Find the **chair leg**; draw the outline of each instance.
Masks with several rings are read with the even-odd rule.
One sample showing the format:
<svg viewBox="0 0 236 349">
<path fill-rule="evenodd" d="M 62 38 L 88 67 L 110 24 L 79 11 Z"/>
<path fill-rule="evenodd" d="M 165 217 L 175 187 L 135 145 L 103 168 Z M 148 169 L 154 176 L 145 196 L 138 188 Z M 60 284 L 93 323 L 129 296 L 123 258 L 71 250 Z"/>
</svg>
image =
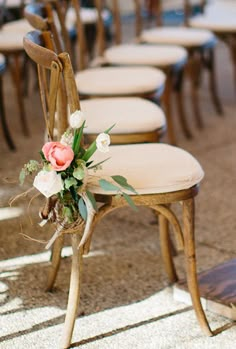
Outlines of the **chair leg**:
<svg viewBox="0 0 236 349">
<path fill-rule="evenodd" d="M 20 116 L 22 131 L 25 136 L 29 136 L 29 131 L 28 126 L 26 121 L 24 104 L 23 97 L 23 92 L 21 78 L 21 70 L 20 57 L 21 53 L 16 53 L 12 55 L 13 62 L 10 62 L 10 67 L 12 78 L 13 79 L 16 91 L 18 105 L 19 107 Z"/>
<path fill-rule="evenodd" d="M 191 98 L 193 109 L 196 125 L 199 129 L 202 129 L 204 125 L 200 109 L 199 102 L 198 88 L 200 76 L 199 75 L 201 71 L 201 62 L 199 58 L 200 57 L 195 57 L 192 55 L 189 60 L 189 68 L 191 87 L 190 91 L 191 95 Z"/>
<path fill-rule="evenodd" d="M 79 238 L 78 234 L 72 234 L 72 246 L 73 252 L 72 261 L 71 274 L 68 303 L 64 327 L 62 342 L 62 348 L 64 349 L 70 347 L 74 326 L 75 320 L 77 316 L 78 308 L 80 297 L 80 291 L 81 273 L 82 269 L 83 249 L 78 249 L 79 242 Z"/>
<path fill-rule="evenodd" d="M 187 121 L 184 105 L 183 100 L 183 78 L 184 72 L 183 70 L 179 72 L 178 73 L 177 80 L 175 86 L 175 94 L 178 112 L 179 120 L 183 131 L 186 137 L 186 138 L 190 139 L 192 138 L 192 134 Z"/>
<path fill-rule="evenodd" d="M 173 118 L 171 103 L 172 82 L 172 78 L 170 73 L 168 73 L 167 76 L 165 88 L 163 95 L 163 100 L 165 109 L 165 113 L 167 121 L 167 131 L 168 137 L 170 144 L 175 145 L 176 145 L 176 138 L 174 129 Z"/>
<path fill-rule="evenodd" d="M 216 111 L 219 115 L 223 115 L 223 109 L 218 95 L 217 88 L 215 72 L 215 61 L 214 48 L 211 48 L 209 52 L 209 60 L 208 64 L 209 72 L 209 86 L 213 103 L 215 107 Z"/>
<path fill-rule="evenodd" d="M 231 55 L 233 63 L 234 75 L 234 79 L 235 87 L 236 89 L 236 36 L 235 39 L 234 37 L 230 43 Z"/>
<path fill-rule="evenodd" d="M 2 126 L 3 132 L 3 134 L 8 145 L 8 146 L 11 150 L 15 150 L 16 149 L 13 141 L 11 137 L 10 132 L 7 125 L 5 113 L 4 99 L 3 95 L 3 91 L 2 76 L 0 76 L 0 118 Z"/>
<path fill-rule="evenodd" d="M 173 262 L 172 253 L 171 242 L 169 234 L 169 225 L 167 220 L 163 215 L 159 214 L 159 223 L 160 237 L 160 241 L 162 256 L 164 263 L 165 269 L 169 278 L 170 282 L 171 283 L 175 283 L 178 279 L 175 267 Z"/>
<path fill-rule="evenodd" d="M 61 253 L 63 246 L 64 240 L 64 236 L 62 233 L 62 235 L 58 237 L 54 243 L 52 250 L 51 260 L 51 264 L 48 276 L 46 288 L 46 291 L 52 291 L 57 275 L 59 269 L 61 258 Z"/>
<path fill-rule="evenodd" d="M 188 287 L 191 297 L 196 316 L 202 329 L 207 335 L 212 336 L 213 334 L 210 328 L 205 314 L 201 304 L 197 277 L 196 260 L 195 252 L 194 231 L 194 199 L 193 198 L 183 201 L 183 224 L 184 244 L 184 248 L 186 264 L 187 279 Z"/>
</svg>

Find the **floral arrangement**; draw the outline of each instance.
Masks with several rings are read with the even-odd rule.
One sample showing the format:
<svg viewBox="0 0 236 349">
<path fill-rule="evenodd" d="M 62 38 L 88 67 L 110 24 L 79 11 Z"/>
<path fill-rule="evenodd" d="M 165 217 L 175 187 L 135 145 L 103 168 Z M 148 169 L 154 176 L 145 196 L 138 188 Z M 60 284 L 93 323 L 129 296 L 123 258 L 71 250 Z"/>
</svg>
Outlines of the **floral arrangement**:
<svg viewBox="0 0 236 349">
<path fill-rule="evenodd" d="M 90 226 L 97 209 L 97 204 L 94 195 L 88 190 L 88 180 L 92 172 L 88 170 L 98 171 L 105 160 L 95 164 L 91 157 L 97 150 L 104 153 L 109 152 L 110 138 L 109 133 L 113 126 L 97 136 L 96 140 L 86 149 L 83 145 L 83 133 L 85 125 L 85 118 L 83 113 L 79 109 L 69 116 L 69 128 L 63 135 L 60 141 L 50 141 L 44 144 L 40 153 L 42 161 L 30 160 L 23 168 L 20 173 L 20 183 L 23 184 L 26 176 L 38 172 L 33 181 L 33 186 L 47 198 L 47 203 L 44 209 L 39 213 L 43 221 L 39 224 L 42 226 L 49 220 L 57 224 L 57 228 L 52 238 L 46 247 L 49 248 L 63 230 L 73 229 L 73 227 L 86 222 L 83 236 L 82 243 L 86 240 L 90 230 Z M 134 188 L 127 181 L 125 177 L 115 175 L 111 177 L 113 183 L 103 179 L 99 179 L 99 184 L 103 190 L 116 192 L 118 195 L 122 195 L 132 208 L 136 208 L 131 198 L 125 191 L 130 191 L 137 194 Z"/>
</svg>

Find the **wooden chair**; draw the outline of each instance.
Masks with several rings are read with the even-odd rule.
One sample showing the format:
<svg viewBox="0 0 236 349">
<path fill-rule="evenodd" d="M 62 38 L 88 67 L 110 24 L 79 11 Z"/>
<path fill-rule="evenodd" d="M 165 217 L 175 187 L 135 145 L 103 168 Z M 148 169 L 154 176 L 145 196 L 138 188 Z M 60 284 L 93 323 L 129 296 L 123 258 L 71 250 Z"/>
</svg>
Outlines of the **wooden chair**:
<svg viewBox="0 0 236 349">
<path fill-rule="evenodd" d="M 16 101 L 18 105 L 20 120 L 22 131 L 25 136 L 29 136 L 29 131 L 27 123 L 25 114 L 24 99 L 24 95 L 22 85 L 22 78 L 21 74 L 22 66 L 22 62 L 24 53 L 23 44 L 23 37 L 31 28 L 29 24 L 24 20 L 16 20 L 5 24 L 3 22 L 0 29 L 0 53 L 4 55 L 7 63 L 5 68 L 9 68 L 12 77 L 13 83 L 16 93 Z M 5 0 L 1 6 L 1 11 L 4 13 L 7 3 Z M 23 1 L 18 1 L 18 6 L 22 5 Z M 16 2 L 13 3 L 16 4 Z"/>
<path fill-rule="evenodd" d="M 6 118 L 4 102 L 3 89 L 3 75 L 6 69 L 6 65 L 5 58 L 3 55 L 0 55 L 0 118 L 3 134 L 3 135 L 10 150 L 15 150 L 15 145 L 12 139 L 8 126 Z"/>
<path fill-rule="evenodd" d="M 187 49 L 189 54 L 188 69 L 191 85 L 191 97 L 196 123 L 199 128 L 203 128 L 203 120 L 200 109 L 198 91 L 200 87 L 201 73 L 203 68 L 206 68 L 209 73 L 209 87 L 213 103 L 218 114 L 222 116 L 223 110 L 218 95 L 216 85 L 214 55 L 214 50 L 216 43 L 216 39 L 214 35 L 211 31 L 207 30 L 192 28 L 185 26 L 164 26 L 163 23 L 162 18 L 164 2 L 160 0 L 157 0 L 153 8 L 156 19 L 156 27 L 143 30 L 140 35 L 140 40 L 143 42 L 155 44 L 167 44 L 180 45 Z M 182 8 L 183 12 L 186 4 L 183 0 Z"/>
<path fill-rule="evenodd" d="M 234 69 L 234 73 L 235 87 L 236 85 L 236 22 L 235 18 L 236 14 L 236 5 L 233 1 L 215 2 L 211 3 L 207 6 L 207 2 L 202 0 L 202 13 L 192 17 L 192 9 L 191 5 L 188 0 L 186 0 L 186 6 L 185 4 L 187 22 L 191 27 L 196 28 L 211 30 L 217 37 L 225 42 L 228 46 L 230 50 Z"/>
<path fill-rule="evenodd" d="M 100 177 L 105 178 L 115 173 L 125 176 L 130 183 L 135 187 L 140 195 L 132 195 L 133 200 L 137 206 L 146 206 L 157 212 L 160 218 L 160 237 L 163 256 L 167 273 L 171 282 L 176 282 L 177 276 L 169 246 L 168 222 L 173 225 L 179 245 L 184 248 L 188 285 L 197 318 L 204 332 L 208 335 L 212 334 L 200 302 L 197 277 L 194 238 L 194 197 L 198 194 L 199 184 L 203 177 L 203 171 L 197 160 L 184 150 L 170 145 L 157 143 L 147 143 L 145 144 L 117 145 L 110 147 L 110 159 L 104 165 L 99 174 Z M 61 130 L 60 134 L 66 129 L 67 119 L 64 106 L 67 101 L 63 100 L 67 96 L 71 113 L 81 108 L 77 88 L 79 83 L 75 79 L 70 59 L 67 53 L 58 54 L 44 47 L 50 43 L 50 32 L 43 32 L 35 31 L 27 34 L 24 39 L 24 47 L 27 53 L 38 66 L 40 86 L 44 116 L 50 131 L 49 134 L 53 135 L 55 111 L 62 117 L 57 118 L 57 126 Z M 94 193 L 97 201 L 101 203 L 90 227 L 90 234 L 87 238 L 83 237 L 83 226 L 78 226 L 78 231 L 71 234 L 73 251 L 70 288 L 67 311 L 63 336 L 61 346 L 66 349 L 70 346 L 75 320 L 78 313 L 82 260 L 83 254 L 88 252 L 91 240 L 91 234 L 99 220 L 113 210 L 123 207 L 128 204 L 122 197 L 118 199 L 114 195 L 102 190 L 95 180 L 88 185 L 90 191 Z M 61 248 L 58 248 L 58 253 L 52 262 L 49 284 L 52 288 L 59 265 Z M 182 204 L 182 228 L 178 219 L 169 206 L 173 202 Z M 104 157 L 98 154 L 94 159 L 99 161 Z M 47 71 L 50 76 L 50 80 L 44 78 Z M 78 250 L 79 240 L 81 245 Z M 59 240 L 58 245 L 62 246 Z"/>
<path fill-rule="evenodd" d="M 117 123 L 117 129 L 112 130 L 111 135 L 112 144 L 148 142 L 158 142 L 166 129 L 166 123 L 165 116 L 161 108 L 152 102 L 141 98 L 143 91 L 142 81 L 147 87 L 149 83 L 146 79 L 146 76 L 139 80 L 140 68 L 130 73 L 135 73 L 134 80 L 137 78 L 138 82 L 135 86 L 131 80 L 129 85 L 133 93 L 129 91 L 125 94 L 124 77 L 124 73 L 129 74 L 130 70 L 125 69 L 121 72 L 120 83 L 120 96 L 118 92 L 115 97 L 112 97 L 112 92 L 109 96 L 109 86 L 108 82 L 114 80 L 113 73 L 117 76 L 121 71 L 117 69 L 112 71 L 108 70 L 108 75 L 105 67 L 98 70 L 90 69 L 85 70 L 85 76 L 81 76 L 83 72 L 76 74 L 82 78 L 89 90 L 97 84 L 96 89 L 98 97 L 82 101 L 82 105 L 89 118 L 91 126 L 88 126 L 85 131 L 86 137 L 85 141 L 89 142 L 94 139 L 103 129 L 114 123 Z M 60 35 L 55 24 L 52 12 L 51 1 L 46 4 L 38 4 L 30 5 L 25 8 L 25 16 L 34 28 L 41 30 L 50 30 L 53 34 L 55 45 L 57 52 L 62 52 L 63 47 L 61 46 Z M 154 70 L 148 71 L 149 77 L 152 79 L 153 93 L 157 87 L 156 83 L 160 78 L 159 89 L 163 91 L 164 87 L 164 73 Z M 101 84 L 96 75 L 106 84 L 107 94 L 99 93 Z M 67 35 L 65 28 L 62 29 L 64 49 L 71 47 L 66 42 L 65 35 Z M 59 8 L 55 7 L 59 18 L 63 17 Z M 113 114 L 109 113 L 113 105 Z M 137 87 L 141 92 L 134 92 Z M 150 75 L 154 72 L 154 77 Z M 143 71 L 146 72 L 146 67 Z M 116 84 L 117 89 L 119 84 Z"/>
<path fill-rule="evenodd" d="M 104 21 L 102 17 L 103 6 L 101 0 L 95 0 L 96 6 L 98 13 L 98 50 L 104 64 L 112 66 L 140 66 L 144 65 L 159 68 L 166 74 L 166 87 L 164 93 L 164 104 L 167 121 L 167 125 L 168 139 L 171 144 L 176 144 L 176 133 L 174 130 L 173 115 L 173 111 L 171 107 L 171 98 L 173 94 L 176 98 L 179 120 L 186 137 L 191 138 L 192 136 L 185 113 L 184 107 L 182 85 L 184 74 L 184 69 L 187 62 L 188 53 L 183 47 L 170 45 L 157 45 L 139 44 L 137 39 L 130 43 L 126 44 L 122 44 L 122 30 L 120 10 L 121 1 L 116 0 L 112 0 L 112 4 L 109 4 L 113 14 L 114 27 L 113 32 L 114 39 L 112 45 L 106 48 Z M 141 26 L 140 24 L 141 6 L 140 2 L 136 0 L 132 0 L 134 9 L 135 17 L 136 37 L 139 38 Z"/>
</svg>

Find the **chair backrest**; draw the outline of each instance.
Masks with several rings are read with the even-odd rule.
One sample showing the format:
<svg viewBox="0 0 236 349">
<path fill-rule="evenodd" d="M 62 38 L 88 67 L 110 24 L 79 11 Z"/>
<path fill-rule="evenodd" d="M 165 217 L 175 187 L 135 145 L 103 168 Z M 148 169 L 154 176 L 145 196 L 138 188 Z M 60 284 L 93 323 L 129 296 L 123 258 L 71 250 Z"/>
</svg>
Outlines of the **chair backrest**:
<svg viewBox="0 0 236 349">
<path fill-rule="evenodd" d="M 112 14 L 113 22 L 113 43 L 117 45 L 121 44 L 122 40 L 122 27 L 121 12 L 122 0 L 109 0 L 109 8 Z M 97 31 L 97 35 L 98 51 L 101 56 L 106 48 L 105 35 L 105 27 L 104 20 L 102 15 L 103 7 L 103 0 L 94 0 L 95 6 L 98 12 Z M 142 29 L 142 0 L 129 0 L 132 4 L 133 12 L 135 20 L 134 23 L 135 28 L 134 29 L 134 37 L 139 37 Z"/>
<path fill-rule="evenodd" d="M 68 106 L 70 114 L 80 109 L 80 103 L 69 54 L 64 52 L 59 54 L 47 48 L 53 45 L 53 41 L 51 32 L 32 31 L 24 37 L 24 48 L 29 57 L 37 64 L 41 100 L 46 127 L 49 139 L 52 140 L 57 136 L 58 140 L 68 127 Z M 55 130 L 57 131 L 55 135 Z"/>
<path fill-rule="evenodd" d="M 191 2 L 191 0 L 184 0 L 184 13 L 185 23 L 186 25 L 190 24 L 188 23 L 190 18 L 194 13 L 194 3 Z M 205 6 L 207 2 L 207 0 L 199 0 L 198 6 L 200 13 L 203 13 L 204 11 Z"/>
<path fill-rule="evenodd" d="M 156 19 L 156 25 L 161 27 L 164 23 L 163 16 L 164 18 L 164 12 L 172 10 L 176 12 L 178 9 L 183 15 L 183 22 L 187 25 L 189 16 L 193 13 L 195 7 L 197 6 L 200 10 L 202 12 L 203 12 L 205 4 L 206 4 L 206 0 L 180 0 L 172 1 L 172 0 L 167 3 L 167 1 L 161 0 L 149 0 L 152 4 L 151 9 L 152 13 Z"/>
<path fill-rule="evenodd" d="M 26 6 L 24 10 L 24 16 L 28 21 L 34 29 L 42 31 L 49 31 L 52 33 L 54 42 L 55 42 L 55 48 L 58 54 L 64 50 L 64 46 L 62 43 L 58 29 L 55 23 L 54 15 L 52 7 L 49 2 L 44 2 L 46 3 L 33 3 Z"/>
<path fill-rule="evenodd" d="M 76 0 L 64 0 L 60 1 L 52 0 L 46 0 L 42 3 L 37 3 L 31 4 L 25 7 L 24 14 L 25 17 L 35 29 L 43 31 L 51 31 L 54 39 L 56 48 L 58 53 L 65 51 L 69 53 L 70 57 L 74 58 L 73 57 L 71 42 L 70 37 L 68 31 L 66 27 L 66 18 L 67 12 L 69 8 L 74 8 L 76 16 L 76 33 L 78 44 L 79 57 L 78 66 L 80 70 L 84 69 L 87 65 L 86 60 L 86 55 L 87 51 L 84 31 L 84 27 L 81 20 L 80 15 L 80 2 Z"/>
</svg>

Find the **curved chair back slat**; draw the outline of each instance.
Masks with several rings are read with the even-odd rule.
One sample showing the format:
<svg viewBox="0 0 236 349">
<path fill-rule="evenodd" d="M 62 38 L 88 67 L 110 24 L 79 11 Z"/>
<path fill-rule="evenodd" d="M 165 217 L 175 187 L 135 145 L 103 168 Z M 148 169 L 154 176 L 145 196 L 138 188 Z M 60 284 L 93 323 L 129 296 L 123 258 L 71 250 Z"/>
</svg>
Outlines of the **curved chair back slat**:
<svg viewBox="0 0 236 349">
<path fill-rule="evenodd" d="M 51 6 L 50 3 L 33 3 L 35 4 L 30 4 L 25 7 L 24 11 L 24 15 L 25 17 L 34 29 L 42 31 L 50 31 L 52 32 L 55 44 L 56 50 L 59 53 L 63 51 L 62 42 L 60 39 L 60 36 L 55 24 L 53 11 Z"/>
<path fill-rule="evenodd" d="M 25 51 L 29 56 L 38 66 L 38 75 L 40 91 L 40 95 L 43 108 L 43 111 L 48 137 L 51 141 L 55 138 L 60 139 L 61 136 L 65 131 L 68 126 L 67 115 L 67 94 L 65 88 L 65 84 L 62 72 L 64 70 L 62 61 L 59 57 L 50 47 L 53 48 L 54 42 L 53 44 L 52 34 L 49 32 L 32 31 L 25 36 L 23 42 Z M 75 103 L 71 103 L 70 110 L 72 110 Z M 64 56 L 69 57 L 66 53 Z"/>
</svg>

